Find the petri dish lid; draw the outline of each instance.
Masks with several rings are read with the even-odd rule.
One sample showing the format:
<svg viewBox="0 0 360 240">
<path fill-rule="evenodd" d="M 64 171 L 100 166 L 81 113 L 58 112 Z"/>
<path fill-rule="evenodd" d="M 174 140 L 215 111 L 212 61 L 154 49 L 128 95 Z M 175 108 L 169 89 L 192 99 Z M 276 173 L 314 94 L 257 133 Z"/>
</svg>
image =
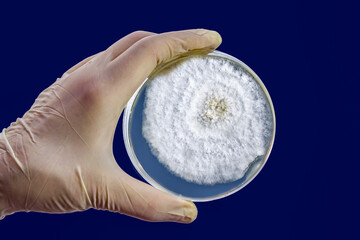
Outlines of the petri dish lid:
<svg viewBox="0 0 360 240">
<path fill-rule="evenodd" d="M 133 165 L 142 178 L 154 187 L 177 197 L 197 202 L 210 201 L 222 198 L 230 195 L 240 190 L 253 180 L 265 165 L 272 149 L 275 137 L 275 111 L 269 94 L 265 86 L 255 72 L 249 68 L 246 64 L 234 57 L 219 51 L 206 51 L 195 50 L 179 56 L 157 67 L 149 76 L 137 90 L 128 102 L 124 110 L 123 123 L 123 134 L 125 146 L 130 159 Z M 210 184 L 200 184 L 188 181 L 169 171 L 157 158 L 152 152 L 149 144 L 144 137 L 142 132 L 143 116 L 146 89 L 149 83 L 159 75 L 163 71 L 180 61 L 185 61 L 195 56 L 206 58 L 219 58 L 227 60 L 252 76 L 262 91 L 267 101 L 270 111 L 269 113 L 272 120 L 272 125 L 271 136 L 267 145 L 267 150 L 265 154 L 257 157 L 248 167 L 243 177 L 234 181 L 222 183 Z"/>
</svg>

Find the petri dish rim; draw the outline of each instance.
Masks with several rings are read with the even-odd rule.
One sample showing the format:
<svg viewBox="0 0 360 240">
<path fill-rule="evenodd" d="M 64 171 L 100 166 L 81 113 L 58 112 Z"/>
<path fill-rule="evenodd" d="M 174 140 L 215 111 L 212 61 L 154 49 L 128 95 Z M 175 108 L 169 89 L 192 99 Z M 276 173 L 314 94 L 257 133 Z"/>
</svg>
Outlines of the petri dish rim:
<svg viewBox="0 0 360 240">
<path fill-rule="evenodd" d="M 125 147 L 132 164 L 142 178 L 147 182 L 154 187 L 171 195 L 196 202 L 203 202 L 215 200 L 223 198 L 233 194 L 240 190 L 249 184 L 259 173 L 262 170 L 268 159 L 272 150 L 275 139 L 276 125 L 275 110 L 269 93 L 259 76 L 248 66 L 240 60 L 223 52 L 216 50 L 211 51 L 209 50 L 193 50 L 170 60 L 158 66 L 145 80 L 129 100 L 124 110 L 123 123 L 123 136 Z M 251 176 L 238 186 L 234 188 L 217 195 L 206 197 L 187 197 L 173 191 L 163 186 L 151 177 L 144 169 L 137 157 L 134 150 L 130 132 L 131 124 L 131 119 L 132 113 L 138 98 L 146 86 L 155 75 L 165 68 L 183 59 L 193 55 L 207 55 L 211 57 L 217 57 L 226 59 L 238 65 L 250 74 L 255 80 L 261 88 L 269 104 L 272 116 L 273 124 L 273 129 L 272 136 L 269 143 L 269 147 L 260 164 L 255 171 L 251 173 Z"/>
</svg>

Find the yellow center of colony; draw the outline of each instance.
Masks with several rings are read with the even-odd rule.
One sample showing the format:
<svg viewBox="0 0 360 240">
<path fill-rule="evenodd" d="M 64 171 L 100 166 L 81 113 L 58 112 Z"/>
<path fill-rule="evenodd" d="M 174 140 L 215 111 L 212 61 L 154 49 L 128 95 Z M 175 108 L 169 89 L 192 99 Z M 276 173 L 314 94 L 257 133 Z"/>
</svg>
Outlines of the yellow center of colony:
<svg viewBox="0 0 360 240">
<path fill-rule="evenodd" d="M 228 112 L 228 107 L 224 98 L 218 99 L 220 98 L 213 97 L 206 103 L 205 103 L 203 111 L 201 114 L 201 119 L 204 124 L 209 125 L 207 124 L 212 124 L 219 121 L 219 120 L 223 119 Z"/>
</svg>

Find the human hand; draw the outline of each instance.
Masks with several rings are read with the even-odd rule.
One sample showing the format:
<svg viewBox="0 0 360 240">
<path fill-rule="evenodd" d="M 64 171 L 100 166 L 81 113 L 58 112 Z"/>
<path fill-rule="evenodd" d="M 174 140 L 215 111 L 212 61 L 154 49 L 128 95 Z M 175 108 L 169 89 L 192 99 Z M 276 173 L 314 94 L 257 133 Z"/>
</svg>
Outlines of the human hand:
<svg viewBox="0 0 360 240">
<path fill-rule="evenodd" d="M 157 65 L 177 55 L 193 49 L 215 49 L 221 42 L 220 36 L 215 32 L 204 30 L 188 30 L 161 34 L 145 32 L 135 32 L 124 37 L 104 51 L 82 61 L 69 70 L 59 79 L 39 95 L 30 110 L 0 134 L 0 217 L 19 211 L 31 211 L 53 213 L 60 213 L 80 211 L 92 208 L 113 211 L 150 221 L 164 221 L 191 222 L 197 217 L 197 209 L 193 203 L 173 197 L 127 175 L 117 164 L 112 151 L 114 134 L 121 113 L 127 102 L 141 84 Z"/>
</svg>

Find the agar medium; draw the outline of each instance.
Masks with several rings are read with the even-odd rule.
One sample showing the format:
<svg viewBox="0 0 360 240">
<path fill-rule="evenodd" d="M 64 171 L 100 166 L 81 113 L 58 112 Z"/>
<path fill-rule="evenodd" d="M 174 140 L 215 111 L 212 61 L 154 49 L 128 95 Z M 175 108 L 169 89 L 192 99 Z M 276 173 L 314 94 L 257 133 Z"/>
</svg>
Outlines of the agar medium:
<svg viewBox="0 0 360 240">
<path fill-rule="evenodd" d="M 251 69 L 238 59 L 219 51 L 207 52 L 193 51 L 164 64 L 156 69 L 144 82 L 127 104 L 124 115 L 123 130 L 125 145 L 130 158 L 134 166 L 143 178 L 153 186 L 176 196 L 195 201 L 209 201 L 227 196 L 237 191 L 246 185 L 255 177 L 265 164 L 272 148 L 275 134 L 275 116 L 273 106 L 269 94 L 260 79 Z"/>
</svg>

